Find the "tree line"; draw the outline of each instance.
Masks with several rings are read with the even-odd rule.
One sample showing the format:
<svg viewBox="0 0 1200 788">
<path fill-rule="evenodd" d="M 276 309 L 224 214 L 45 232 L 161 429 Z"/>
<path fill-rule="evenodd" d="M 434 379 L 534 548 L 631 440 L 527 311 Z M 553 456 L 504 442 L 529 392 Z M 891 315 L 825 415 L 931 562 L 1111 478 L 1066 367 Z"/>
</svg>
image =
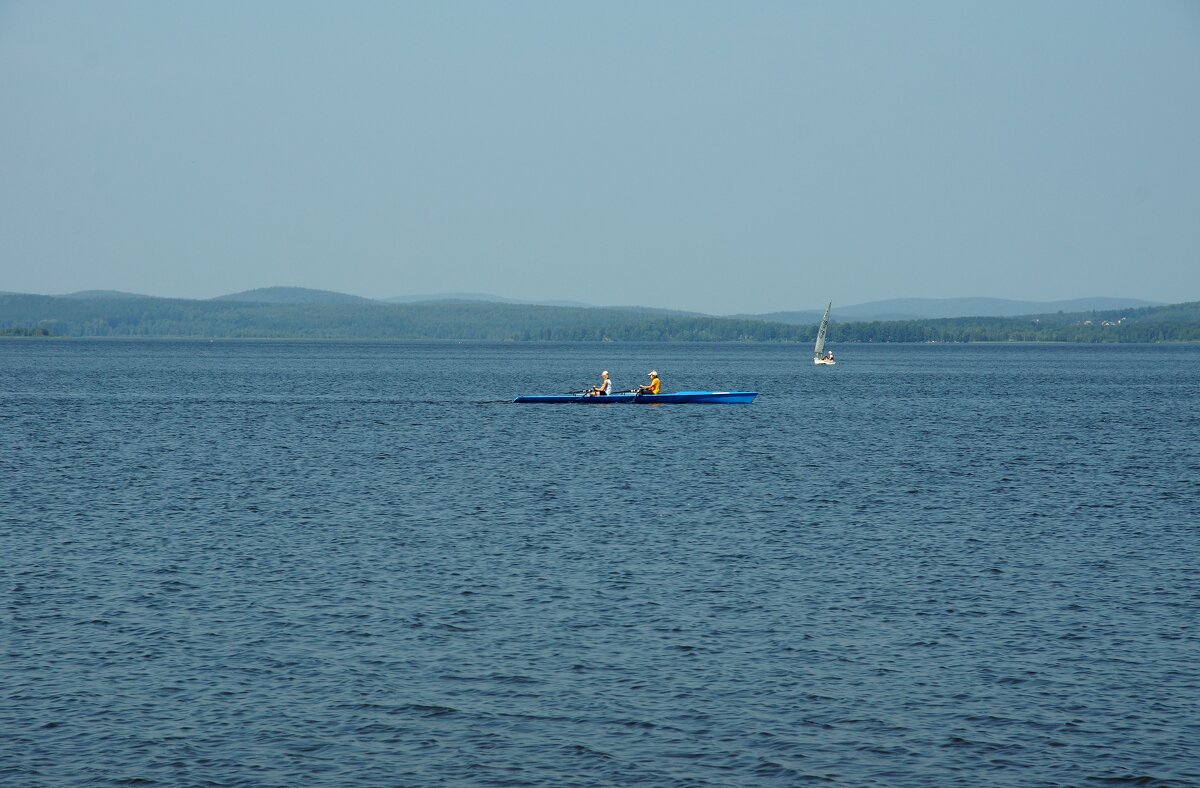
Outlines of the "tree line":
<svg viewBox="0 0 1200 788">
<path fill-rule="evenodd" d="M 80 337 L 370 338 L 525 341 L 803 341 L 811 331 L 806 327 L 725 318 L 660 315 L 631 310 L 536 306 L 483 302 L 462 302 L 399 304 L 269 304 L 244 302 L 161 299 L 105 299 L 83 300 L 25 295 L 0 295 L 0 327 L 44 329 L 57 336 Z"/>
<path fill-rule="evenodd" d="M 0 295 L 0 331 L 10 335 L 84 337 L 132 337 L 426 339 L 519 341 L 735 341 L 812 343 L 817 325 L 801 326 L 751 319 L 661 314 L 636 310 L 539 306 L 483 302 L 457 302 L 402 304 L 281 304 L 173 299 L 70 299 L 30 295 Z M 956 318 L 924 320 L 831 323 L 828 337 L 829 343 L 1030 342 L 1137 342 L 1200 341 L 1200 302 L 1119 311 L 1042 315 L 1013 318 Z"/>
</svg>

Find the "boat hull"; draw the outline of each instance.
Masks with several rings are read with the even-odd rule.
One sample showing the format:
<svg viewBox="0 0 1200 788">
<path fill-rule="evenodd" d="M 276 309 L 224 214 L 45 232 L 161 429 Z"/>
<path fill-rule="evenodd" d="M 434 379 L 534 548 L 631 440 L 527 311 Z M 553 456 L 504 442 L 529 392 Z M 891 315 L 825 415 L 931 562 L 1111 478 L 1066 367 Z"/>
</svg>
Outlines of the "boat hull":
<svg viewBox="0 0 1200 788">
<path fill-rule="evenodd" d="M 512 402 L 524 404 L 749 404 L 757 397 L 758 392 L 747 391 L 729 392 L 677 392 L 657 395 L 624 393 L 603 396 L 565 395 L 534 395 L 518 396 Z"/>
<path fill-rule="evenodd" d="M 836 361 L 828 359 L 822 359 L 818 358 L 814 360 L 814 365 L 832 365 L 836 364 Z"/>
</svg>

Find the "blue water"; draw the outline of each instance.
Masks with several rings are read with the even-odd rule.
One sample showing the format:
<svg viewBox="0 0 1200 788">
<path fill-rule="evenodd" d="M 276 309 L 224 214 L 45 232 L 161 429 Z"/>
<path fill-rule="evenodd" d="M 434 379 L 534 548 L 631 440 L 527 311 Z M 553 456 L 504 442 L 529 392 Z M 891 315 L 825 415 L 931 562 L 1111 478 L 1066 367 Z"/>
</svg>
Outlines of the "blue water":
<svg viewBox="0 0 1200 788">
<path fill-rule="evenodd" d="M 761 785 L 1200 784 L 1200 346 L 840 346 L 836 368 L 813 368 L 807 350 L 794 346 L 13 340 L 0 342 L 0 777 L 2 785 Z M 619 390 L 642 382 L 654 366 L 669 390 L 757 388 L 753 406 L 518 406 L 511 396 L 581 389 L 609 368 Z"/>
</svg>

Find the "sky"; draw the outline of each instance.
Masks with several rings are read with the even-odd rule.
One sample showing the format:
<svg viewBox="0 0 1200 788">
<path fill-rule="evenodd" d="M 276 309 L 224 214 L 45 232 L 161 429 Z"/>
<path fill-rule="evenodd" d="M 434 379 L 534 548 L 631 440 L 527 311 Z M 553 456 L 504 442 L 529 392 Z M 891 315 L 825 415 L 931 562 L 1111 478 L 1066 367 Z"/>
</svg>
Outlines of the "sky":
<svg viewBox="0 0 1200 788">
<path fill-rule="evenodd" d="M 1035 301 L 1109 295 L 1167 302 L 1200 300 L 1200 4 L 1191 0 L 744 2 L 492 2 L 46 1 L 0 2 L 0 291 L 55 294 L 95 288 L 200 299 L 267 285 L 309 287 L 373 297 L 459 292 L 608 305 L 646 305 L 722 314 L 800 309 L 894 298 L 984 296 Z"/>
</svg>

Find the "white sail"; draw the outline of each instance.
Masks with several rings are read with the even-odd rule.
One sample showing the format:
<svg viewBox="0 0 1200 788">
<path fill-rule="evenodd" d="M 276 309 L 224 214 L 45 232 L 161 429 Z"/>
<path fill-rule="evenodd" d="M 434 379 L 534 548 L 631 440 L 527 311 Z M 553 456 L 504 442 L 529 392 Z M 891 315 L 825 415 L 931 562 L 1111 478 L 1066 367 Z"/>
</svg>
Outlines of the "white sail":
<svg viewBox="0 0 1200 788">
<path fill-rule="evenodd" d="M 831 301 L 825 311 L 819 327 L 814 348 L 814 360 L 819 359 L 824 349 L 828 323 L 828 319 L 831 307 Z"/>
</svg>

